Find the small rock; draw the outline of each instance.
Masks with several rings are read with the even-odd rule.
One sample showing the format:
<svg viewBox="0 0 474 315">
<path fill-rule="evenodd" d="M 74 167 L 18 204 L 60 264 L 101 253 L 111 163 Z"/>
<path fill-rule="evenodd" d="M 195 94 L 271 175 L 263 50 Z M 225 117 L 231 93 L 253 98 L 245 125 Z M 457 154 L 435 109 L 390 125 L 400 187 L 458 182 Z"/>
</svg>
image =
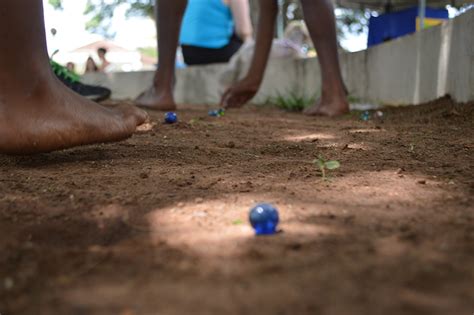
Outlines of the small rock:
<svg viewBox="0 0 474 315">
<path fill-rule="evenodd" d="M 13 288 L 14 284 L 14 282 L 12 278 L 7 277 L 7 278 L 4 279 L 4 288 L 7 290 L 11 290 Z"/>
<path fill-rule="evenodd" d="M 145 179 L 149 177 L 149 175 L 145 172 L 140 173 L 140 178 Z"/>
<path fill-rule="evenodd" d="M 235 144 L 233 141 L 231 141 L 227 143 L 226 146 L 228 148 L 235 148 L 236 145 Z"/>
<path fill-rule="evenodd" d="M 423 185 L 427 184 L 426 183 L 426 180 L 420 180 L 416 183 Z"/>
<path fill-rule="evenodd" d="M 195 203 L 199 203 L 197 204 L 203 203 L 204 199 L 199 197 L 195 199 Z"/>
</svg>

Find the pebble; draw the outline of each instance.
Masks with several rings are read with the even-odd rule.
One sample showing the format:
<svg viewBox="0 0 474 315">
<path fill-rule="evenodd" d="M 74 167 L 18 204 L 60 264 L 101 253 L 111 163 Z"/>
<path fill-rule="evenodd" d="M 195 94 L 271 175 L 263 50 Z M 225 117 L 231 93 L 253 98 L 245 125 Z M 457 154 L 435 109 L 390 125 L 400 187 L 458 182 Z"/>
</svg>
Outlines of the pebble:
<svg viewBox="0 0 474 315">
<path fill-rule="evenodd" d="M 11 290 L 13 288 L 14 284 L 14 282 L 12 278 L 7 277 L 7 278 L 4 279 L 4 288 L 7 290 Z"/>
</svg>

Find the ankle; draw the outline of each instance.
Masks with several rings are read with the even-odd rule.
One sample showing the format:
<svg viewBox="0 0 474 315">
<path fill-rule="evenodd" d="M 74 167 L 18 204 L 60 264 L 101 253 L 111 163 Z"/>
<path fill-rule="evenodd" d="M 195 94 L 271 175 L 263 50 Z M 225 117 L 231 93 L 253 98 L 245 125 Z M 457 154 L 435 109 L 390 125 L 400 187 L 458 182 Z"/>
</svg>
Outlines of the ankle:
<svg viewBox="0 0 474 315">
<path fill-rule="evenodd" d="M 157 76 L 156 75 L 153 81 L 153 85 L 157 94 L 162 95 L 172 95 L 174 84 L 174 80 L 169 81 L 171 80 L 161 78 Z"/>
<path fill-rule="evenodd" d="M 333 87 L 329 89 L 324 89 L 322 90 L 321 99 L 331 102 L 332 101 L 339 101 L 344 100 L 344 102 L 347 98 L 347 94 L 342 86 L 341 88 L 335 87 Z"/>
</svg>

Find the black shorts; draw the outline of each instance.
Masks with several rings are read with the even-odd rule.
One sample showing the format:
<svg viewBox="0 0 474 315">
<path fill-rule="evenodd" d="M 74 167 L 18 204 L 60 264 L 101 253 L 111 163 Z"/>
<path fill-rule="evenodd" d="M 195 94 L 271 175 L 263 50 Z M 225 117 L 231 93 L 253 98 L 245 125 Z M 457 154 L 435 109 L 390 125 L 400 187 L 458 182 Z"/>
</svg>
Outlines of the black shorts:
<svg viewBox="0 0 474 315">
<path fill-rule="evenodd" d="M 235 53 L 239 50 L 243 43 L 241 39 L 236 35 L 234 34 L 227 45 L 221 48 L 213 49 L 187 45 L 181 45 L 183 54 L 184 60 L 187 65 L 200 65 L 216 63 L 224 63 L 228 62 Z"/>
</svg>

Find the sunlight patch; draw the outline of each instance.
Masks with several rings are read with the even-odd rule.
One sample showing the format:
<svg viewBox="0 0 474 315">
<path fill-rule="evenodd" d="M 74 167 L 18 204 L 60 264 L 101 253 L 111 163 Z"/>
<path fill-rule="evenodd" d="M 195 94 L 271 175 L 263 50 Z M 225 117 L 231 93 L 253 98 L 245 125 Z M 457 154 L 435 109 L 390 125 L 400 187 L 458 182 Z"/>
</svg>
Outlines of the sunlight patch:
<svg viewBox="0 0 474 315">
<path fill-rule="evenodd" d="M 284 140 L 289 141 L 299 142 L 302 141 L 307 141 L 326 140 L 330 140 L 335 139 L 334 135 L 322 133 L 317 133 L 315 134 L 311 134 L 295 136 L 288 136 L 284 138 Z"/>
<path fill-rule="evenodd" d="M 353 134 L 356 133 L 374 133 L 385 132 L 385 130 L 381 129 L 375 129 L 363 128 L 361 129 L 353 129 L 349 130 L 349 133 Z"/>
</svg>

